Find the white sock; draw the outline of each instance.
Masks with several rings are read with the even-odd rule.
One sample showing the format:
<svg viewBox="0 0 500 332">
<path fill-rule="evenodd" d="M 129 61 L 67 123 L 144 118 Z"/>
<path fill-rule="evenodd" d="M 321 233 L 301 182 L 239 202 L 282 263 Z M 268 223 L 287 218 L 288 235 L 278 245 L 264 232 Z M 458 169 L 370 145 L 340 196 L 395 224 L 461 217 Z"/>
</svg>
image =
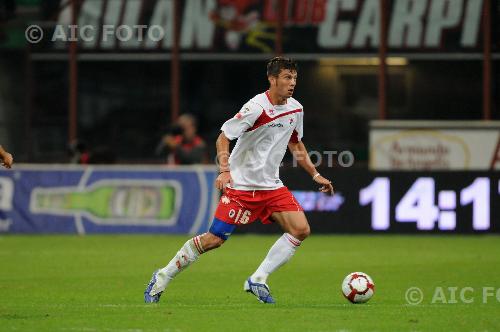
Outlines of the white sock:
<svg viewBox="0 0 500 332">
<path fill-rule="evenodd" d="M 294 255 L 296 248 L 301 245 L 301 241 L 297 239 L 288 233 L 284 233 L 274 244 L 270 249 L 267 255 L 258 268 L 250 277 L 252 282 L 266 283 L 268 276 L 277 269 L 288 261 Z"/>
<path fill-rule="evenodd" d="M 175 276 L 197 260 L 198 258 L 204 251 L 201 244 L 201 235 L 199 235 L 187 241 L 171 260 L 166 266 L 158 271 L 157 276 L 157 280 L 150 293 L 152 296 L 160 292 L 164 291 L 167 286 Z"/>
</svg>

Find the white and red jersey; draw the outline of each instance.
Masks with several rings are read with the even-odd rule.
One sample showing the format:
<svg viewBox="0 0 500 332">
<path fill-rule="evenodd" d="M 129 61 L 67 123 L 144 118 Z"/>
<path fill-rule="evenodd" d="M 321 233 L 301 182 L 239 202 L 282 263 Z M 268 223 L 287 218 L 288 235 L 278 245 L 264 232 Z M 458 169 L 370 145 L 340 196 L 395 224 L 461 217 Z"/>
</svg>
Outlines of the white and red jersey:
<svg viewBox="0 0 500 332">
<path fill-rule="evenodd" d="M 246 103 L 233 118 L 225 122 L 221 129 L 229 140 L 238 139 L 229 159 L 231 175 L 234 183 L 231 188 L 239 190 L 270 190 L 284 187 L 279 177 L 279 168 L 290 141 L 295 142 L 301 141 L 303 134 L 303 107 L 298 101 L 290 97 L 285 105 L 273 105 L 267 91 L 256 96 Z"/>
</svg>

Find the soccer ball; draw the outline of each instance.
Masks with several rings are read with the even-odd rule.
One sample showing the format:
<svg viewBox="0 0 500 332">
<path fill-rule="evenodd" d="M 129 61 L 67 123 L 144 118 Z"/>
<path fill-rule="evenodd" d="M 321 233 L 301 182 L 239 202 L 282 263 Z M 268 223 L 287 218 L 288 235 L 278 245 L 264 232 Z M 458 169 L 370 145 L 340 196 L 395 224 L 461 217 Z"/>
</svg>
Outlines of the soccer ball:
<svg viewBox="0 0 500 332">
<path fill-rule="evenodd" d="M 343 294 L 350 302 L 355 303 L 362 303 L 366 302 L 373 296 L 374 292 L 374 283 L 370 276 L 365 273 L 361 272 L 353 272 L 346 276 L 342 284 L 342 290 Z"/>
</svg>

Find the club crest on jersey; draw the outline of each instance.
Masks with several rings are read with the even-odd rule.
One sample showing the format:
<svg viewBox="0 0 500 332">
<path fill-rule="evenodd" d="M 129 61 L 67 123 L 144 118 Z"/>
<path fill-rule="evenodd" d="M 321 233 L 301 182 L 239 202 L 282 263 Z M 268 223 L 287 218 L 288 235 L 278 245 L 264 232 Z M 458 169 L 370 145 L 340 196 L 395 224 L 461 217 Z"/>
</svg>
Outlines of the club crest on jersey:
<svg viewBox="0 0 500 332">
<path fill-rule="evenodd" d="M 291 117 L 289 120 L 290 125 L 292 125 L 294 121 L 293 117 L 292 119 Z"/>
<path fill-rule="evenodd" d="M 244 109 L 237 113 L 234 117 L 234 118 L 239 119 L 241 119 L 243 115 L 244 115 L 250 112 L 250 109 L 246 107 Z"/>
<path fill-rule="evenodd" d="M 228 214 L 230 218 L 234 218 L 234 217 L 236 213 L 234 209 L 232 209 L 228 212 L 230 213 Z"/>
<path fill-rule="evenodd" d="M 230 199 L 226 196 L 222 196 L 221 198 L 221 202 L 224 204 L 226 204 L 226 205 L 230 203 Z"/>
</svg>

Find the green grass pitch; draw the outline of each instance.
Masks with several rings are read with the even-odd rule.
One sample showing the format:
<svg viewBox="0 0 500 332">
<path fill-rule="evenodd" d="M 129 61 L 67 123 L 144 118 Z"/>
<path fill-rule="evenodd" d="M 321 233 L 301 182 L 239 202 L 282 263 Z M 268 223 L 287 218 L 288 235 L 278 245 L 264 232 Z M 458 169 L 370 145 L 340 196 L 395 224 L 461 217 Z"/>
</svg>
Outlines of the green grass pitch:
<svg viewBox="0 0 500 332">
<path fill-rule="evenodd" d="M 314 235 L 306 240 L 290 262 L 271 276 L 269 283 L 277 304 L 273 306 L 258 303 L 256 299 L 242 290 L 243 281 L 257 266 L 277 237 L 234 235 L 223 247 L 205 255 L 175 279 L 158 304 L 149 305 L 143 304 L 143 291 L 154 269 L 165 264 L 186 240 L 186 236 L 0 236 L 0 331 L 261 331 L 500 331 L 500 238 L 495 236 L 335 236 Z M 353 305 L 341 296 L 340 284 L 347 273 L 362 270 L 373 277 L 376 287 L 375 296 L 366 304 Z M 424 298 L 419 305 L 409 305 L 404 297 L 409 287 L 420 287 Z"/>
</svg>

